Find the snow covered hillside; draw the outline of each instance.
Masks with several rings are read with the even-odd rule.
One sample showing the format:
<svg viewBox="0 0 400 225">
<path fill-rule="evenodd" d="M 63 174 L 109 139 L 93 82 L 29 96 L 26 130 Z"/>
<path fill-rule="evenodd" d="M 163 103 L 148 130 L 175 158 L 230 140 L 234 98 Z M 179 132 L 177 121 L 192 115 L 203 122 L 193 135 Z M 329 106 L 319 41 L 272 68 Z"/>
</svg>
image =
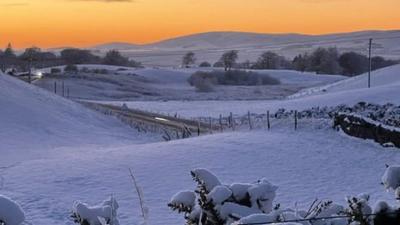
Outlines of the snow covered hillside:
<svg viewBox="0 0 400 225">
<path fill-rule="evenodd" d="M 183 219 L 170 210 L 167 205 L 172 195 L 183 189 L 192 189 L 195 185 L 189 175 L 189 171 L 196 168 L 208 168 L 225 182 L 254 182 L 263 177 L 278 187 L 276 201 L 285 207 L 307 209 L 315 198 L 330 200 L 343 204 L 345 196 L 366 193 L 371 195 L 371 202 L 381 199 L 392 202 L 393 194 L 384 192 L 380 182 L 386 164 L 393 165 L 400 161 L 399 151 L 392 148 L 385 148 L 373 142 L 350 137 L 331 128 L 331 120 L 301 120 L 296 132 L 293 128 L 292 120 L 272 124 L 272 131 L 261 130 L 228 132 L 169 142 L 153 142 L 160 139 L 152 134 L 137 133 L 115 119 L 91 111 L 78 104 L 5 75 L 0 75 L 0 177 L 0 194 L 17 201 L 25 213 L 26 222 L 30 224 L 74 224 L 70 217 L 75 199 L 93 205 L 111 196 L 115 197 L 119 205 L 118 213 L 121 224 L 137 225 L 142 222 L 139 201 L 129 173 L 130 168 L 143 190 L 145 206 L 149 208 L 149 224 L 183 224 Z M 370 89 L 361 88 L 322 92 L 293 99 L 262 101 L 212 101 L 128 102 L 136 108 L 175 113 L 188 117 L 209 115 L 217 117 L 221 113 L 245 114 L 249 110 L 262 113 L 283 107 L 300 109 L 361 101 L 390 102 L 400 104 L 399 93 L 399 84 L 394 77 L 399 68 L 394 67 L 375 72 L 387 77 L 387 82 Z M 181 70 L 179 74 L 174 70 L 162 70 L 165 76 L 160 76 L 159 69 L 143 69 L 135 71 L 136 75 L 130 75 L 128 70 L 125 75 L 152 80 L 149 85 L 164 87 L 176 85 L 179 90 L 189 71 Z M 285 84 L 302 83 L 306 86 L 322 85 L 342 78 L 299 73 L 287 71 L 265 71 L 273 76 L 279 76 Z"/>
<path fill-rule="evenodd" d="M 282 70 L 278 71 L 270 70 L 261 70 L 256 72 L 262 75 L 267 74 L 281 81 L 281 85 L 241 86 L 235 86 L 221 85 L 215 88 L 215 92 L 197 92 L 195 88 L 189 85 L 188 78 L 194 73 L 199 70 L 204 70 L 208 71 L 213 69 L 198 68 L 186 69 L 160 68 L 142 68 L 138 69 L 126 67 L 109 66 L 101 65 L 78 65 L 81 70 L 84 68 L 89 72 L 78 72 L 78 74 L 57 75 L 45 76 L 41 79 L 36 81 L 35 84 L 50 91 L 54 90 L 54 82 L 58 82 L 60 86 L 62 81 L 69 89 L 70 95 L 73 99 L 120 101 L 157 100 L 232 100 L 279 99 L 295 93 L 304 88 L 312 87 L 332 83 L 343 79 L 346 77 L 335 75 L 318 75 L 311 73 L 303 73 L 294 71 Z M 106 70 L 107 73 L 95 73 L 88 70 Z M 43 72 L 49 72 L 50 69 L 44 69 Z"/>
<path fill-rule="evenodd" d="M 358 89 L 364 89 L 368 87 L 368 74 L 367 73 L 357 76 L 320 87 L 312 88 L 301 91 L 288 98 L 294 98 L 307 95 L 320 94 L 324 92 L 331 92 L 350 91 Z M 371 74 L 370 83 L 372 88 L 382 88 L 385 86 L 400 85 L 400 65 L 396 65 L 384 68 L 372 72 Z"/>
<path fill-rule="evenodd" d="M 380 104 L 391 103 L 396 104 L 400 104 L 400 65 L 396 65 L 372 72 L 371 79 L 371 88 L 366 88 L 367 84 L 367 74 L 342 80 L 334 83 L 303 90 L 295 94 L 284 100 L 260 101 L 180 101 L 158 102 L 128 102 L 128 107 L 146 109 L 151 111 L 168 113 L 173 114 L 177 113 L 182 116 L 190 117 L 207 116 L 219 117 L 219 114 L 228 115 L 231 111 L 235 114 L 245 114 L 249 111 L 257 113 L 264 113 L 268 110 L 275 111 L 281 108 L 297 110 L 303 110 L 313 107 L 336 106 L 340 104 L 347 104 L 352 105 L 362 101 Z M 117 103 L 113 104 L 122 104 L 122 102 Z M 279 71 L 274 73 L 280 73 Z"/>
<path fill-rule="evenodd" d="M 149 224 L 182 224 L 182 218 L 171 211 L 167 206 L 172 195 L 183 189 L 192 189 L 195 185 L 189 175 L 190 170 L 196 168 L 208 168 L 226 182 L 253 182 L 263 177 L 278 186 L 276 202 L 281 203 L 283 208 L 293 207 L 297 201 L 299 208 L 307 208 L 315 198 L 333 200 L 343 204 L 346 195 L 356 195 L 362 192 L 370 194 L 372 203 L 378 199 L 393 200 L 393 194 L 384 192 L 379 180 L 385 169 L 385 164 L 395 165 L 400 159 L 399 152 L 381 147 L 374 143 L 343 136 L 330 128 L 316 130 L 304 124 L 300 130 L 296 132 L 286 127 L 269 131 L 225 133 L 184 140 L 112 148 L 100 152 L 95 148 L 87 147 L 75 148 L 80 154 L 67 154 L 69 148 L 59 153 L 60 156 L 49 159 L 29 160 L 0 173 L 5 180 L 1 192 L 19 202 L 26 214 L 27 221 L 34 224 L 73 224 L 69 217 L 74 200 L 80 200 L 93 205 L 112 195 L 118 200 L 121 224 L 133 225 L 141 222 L 139 201 L 130 180 L 128 168 L 132 168 L 139 184 L 143 189 L 145 204 L 149 209 Z"/>
<path fill-rule="evenodd" d="M 4 74 L 0 74 L 0 122 L 1 126 L 0 133 L 0 161 L 1 165 L 6 162 L 10 164 L 13 161 L 18 161 L 22 158 L 40 158 L 59 154 L 59 148 L 90 145 L 103 147 L 112 144 L 133 143 L 144 142 L 144 137 L 137 137 L 140 135 L 135 132 L 115 119 L 97 113 L 85 108 L 78 104 L 55 95 L 46 91 L 23 82 Z"/>
<path fill-rule="evenodd" d="M 330 47 L 335 46 L 341 51 L 355 51 L 365 54 L 369 38 L 379 38 L 375 41 L 374 48 L 374 53 L 383 56 L 393 58 L 399 58 L 398 39 L 379 39 L 389 37 L 398 36 L 400 31 L 394 30 L 392 31 L 365 31 L 346 33 L 319 35 L 287 34 L 268 34 L 237 32 L 213 32 L 190 35 L 171 39 L 145 45 L 126 44 L 113 43 L 94 46 L 93 49 L 102 53 L 111 49 L 119 49 L 125 54 L 147 65 L 168 66 L 173 66 L 180 65 L 182 56 L 188 51 L 195 52 L 199 62 L 203 61 L 216 62 L 224 51 L 235 49 L 239 51 L 240 61 L 250 60 L 254 60 L 264 51 L 270 50 L 290 58 L 318 47 Z"/>
</svg>

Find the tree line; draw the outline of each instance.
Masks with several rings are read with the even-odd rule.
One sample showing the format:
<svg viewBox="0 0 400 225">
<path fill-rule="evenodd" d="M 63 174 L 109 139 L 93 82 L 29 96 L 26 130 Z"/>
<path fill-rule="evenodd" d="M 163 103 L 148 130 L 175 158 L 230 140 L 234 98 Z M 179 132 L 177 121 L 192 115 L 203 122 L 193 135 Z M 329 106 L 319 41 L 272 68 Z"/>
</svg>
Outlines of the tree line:
<svg viewBox="0 0 400 225">
<path fill-rule="evenodd" d="M 5 71 L 11 69 L 19 71 L 27 71 L 30 67 L 39 68 L 51 67 L 63 65 L 88 64 L 101 64 L 119 66 L 136 67 L 140 67 L 141 63 L 130 59 L 122 55 L 119 51 L 111 50 L 106 53 L 104 57 L 99 56 L 94 54 L 89 50 L 74 48 L 68 48 L 61 51 L 59 55 L 48 51 L 43 51 L 37 47 L 26 48 L 23 52 L 18 55 L 10 43 L 8 46 L 3 50 L 0 49 L 0 70 Z"/>
<path fill-rule="evenodd" d="M 309 53 L 300 54 L 290 60 L 272 51 L 267 51 L 261 54 L 255 62 L 248 61 L 242 62 L 237 62 L 239 52 L 235 50 L 228 51 L 223 54 L 218 61 L 213 64 L 213 67 L 223 67 L 226 72 L 233 68 L 242 69 L 289 69 L 304 72 L 314 72 L 318 74 L 340 74 L 348 76 L 355 76 L 367 72 L 369 69 L 369 58 L 366 56 L 356 52 L 347 52 L 341 53 L 335 48 L 324 48 L 320 47 Z M 392 60 L 386 59 L 380 56 L 375 56 L 371 58 L 372 66 L 371 64 L 372 70 L 378 69 L 400 63 L 400 60 Z M 182 58 L 182 65 L 185 67 L 189 67 L 196 64 L 196 58 L 194 52 L 189 52 Z M 200 67 L 212 67 L 211 63 L 205 61 L 199 64 Z"/>
</svg>

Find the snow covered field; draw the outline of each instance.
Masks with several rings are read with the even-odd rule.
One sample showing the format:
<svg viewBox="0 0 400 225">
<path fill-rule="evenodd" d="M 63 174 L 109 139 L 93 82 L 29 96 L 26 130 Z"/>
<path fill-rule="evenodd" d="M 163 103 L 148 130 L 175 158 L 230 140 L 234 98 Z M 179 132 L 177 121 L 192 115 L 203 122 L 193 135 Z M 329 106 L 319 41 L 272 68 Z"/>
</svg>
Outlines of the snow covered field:
<svg viewBox="0 0 400 225">
<path fill-rule="evenodd" d="M 327 84 L 344 79 L 346 77 L 334 75 L 318 75 L 311 73 L 304 73 L 293 71 L 275 71 L 271 70 L 255 71 L 262 75 L 267 74 L 282 81 L 280 85 L 242 86 L 220 86 L 216 87 L 214 92 L 197 92 L 187 81 L 191 74 L 199 70 L 212 70 L 202 68 L 184 69 L 162 68 L 151 68 L 137 69 L 112 66 L 92 65 L 80 65 L 79 68 L 98 69 L 107 69 L 110 74 L 86 73 L 79 72 L 75 75 L 45 77 L 35 82 L 37 86 L 44 88 L 50 91 L 54 91 L 54 82 L 58 83 L 58 90 L 60 93 L 62 81 L 69 88 L 70 98 L 90 100 L 129 101 L 180 100 L 228 100 L 281 99 L 287 96 L 295 93 L 302 89 Z M 42 71 L 48 73 L 48 69 Z"/>
<path fill-rule="evenodd" d="M 180 65 L 182 56 L 189 51 L 195 52 L 198 62 L 207 61 L 211 63 L 216 62 L 225 51 L 234 49 L 239 51 L 239 61 L 243 61 L 248 60 L 255 61 L 262 52 L 269 51 L 273 51 L 286 57 L 292 58 L 299 54 L 311 51 L 319 47 L 336 47 L 340 51 L 354 51 L 363 54 L 367 54 L 368 38 L 377 38 L 375 41 L 374 53 L 389 58 L 399 58 L 399 53 L 398 40 L 394 39 L 384 39 L 388 37 L 399 36 L 400 30 L 394 30 L 392 31 L 365 31 L 357 32 L 322 35 L 282 34 L 266 34 L 239 32 L 215 32 L 203 33 L 180 37 L 145 45 L 134 45 L 126 43 L 111 43 L 93 47 L 92 49 L 102 54 L 111 49 L 118 49 L 124 54 L 149 66 L 155 65 L 160 66 L 169 66 Z"/>
<path fill-rule="evenodd" d="M 123 102 L 111 102 L 109 103 L 120 105 L 125 103 L 130 107 L 145 110 L 170 114 L 178 114 L 185 117 L 194 117 L 209 116 L 218 117 L 220 114 L 228 116 L 230 112 L 240 115 L 245 114 L 249 111 L 256 113 L 264 113 L 268 110 L 273 112 L 281 108 L 297 110 L 304 110 L 312 107 L 335 106 L 342 104 L 353 105 L 361 101 L 379 104 L 389 103 L 400 104 L 400 65 L 397 65 L 372 72 L 371 81 L 372 86 L 370 89 L 366 88 L 367 84 L 367 74 L 362 75 L 352 78 L 346 79 L 330 84 L 303 90 L 283 100 L 261 101 L 166 101 L 145 101 Z"/>
<path fill-rule="evenodd" d="M 192 189 L 195 185 L 189 175 L 190 170 L 196 168 L 206 168 L 212 171 L 224 182 L 252 182 L 264 177 L 279 187 L 276 203 L 281 203 L 283 207 L 293 207 L 297 203 L 300 208 L 306 208 L 316 198 L 333 200 L 344 204 L 344 197 L 364 192 L 371 195 L 371 202 L 381 199 L 392 200 L 394 194 L 384 192 L 380 179 L 385 169 L 385 164 L 393 165 L 400 161 L 400 155 L 398 149 L 384 148 L 372 142 L 349 137 L 330 128 L 330 121 L 301 121 L 298 131 L 294 131 L 291 124 L 284 123 L 268 132 L 264 130 L 228 132 L 169 142 L 157 142 L 161 138 L 150 134 L 137 133 L 115 119 L 91 111 L 77 104 L 4 75 L 0 75 L 0 152 L 0 193 L 17 201 L 25 211 L 27 223 L 36 224 L 74 224 L 69 218 L 74 200 L 95 204 L 113 195 L 119 201 L 120 224 L 141 224 L 139 200 L 129 175 L 129 167 L 133 170 L 139 184 L 144 190 L 145 205 L 149 208 L 149 224 L 182 224 L 183 220 L 166 206 L 170 199 L 178 190 Z M 369 89 L 357 88 L 352 84 L 362 78 L 346 81 L 341 90 L 311 91 L 289 100 L 259 101 L 244 101 L 146 102 L 128 103 L 133 107 L 166 113 L 177 113 L 187 117 L 208 115 L 215 116 L 228 113 L 243 114 L 250 110 L 254 112 L 264 112 L 282 107 L 301 109 L 318 106 L 356 103 L 361 100 L 382 103 L 390 102 L 399 104 L 400 85 L 397 81 L 400 67 L 396 66 L 376 72 L 374 76 L 387 76 L 380 86 Z M 276 71 L 275 75 L 288 82 L 297 77 L 285 71 Z M 144 69 L 140 75 L 163 79 L 151 69 Z M 325 76 L 320 85 L 342 79 Z M 306 80 L 310 75 L 304 75 L 297 83 Z"/>
<path fill-rule="evenodd" d="M 0 143 L 1 154 L 0 161 L 1 167 L 23 159 L 29 159 L 47 157 L 51 155 L 58 155 L 63 148 L 68 148 L 71 153 L 74 153 L 74 147 L 90 146 L 102 148 L 109 146 L 146 142 L 152 140 L 159 140 L 158 137 L 145 136 L 136 132 L 116 119 L 105 117 L 78 104 L 52 94 L 39 88 L 32 86 L 8 76 L 0 74 L 0 119 L 1 123 L 0 136 Z"/>
<path fill-rule="evenodd" d="M 179 190 L 191 189 L 195 185 L 188 174 L 190 170 L 198 167 L 210 169 L 226 182 L 252 182 L 264 177 L 274 184 L 279 186 L 277 200 L 284 207 L 293 207 L 296 201 L 303 209 L 317 197 L 321 199 L 330 199 L 344 203 L 344 196 L 364 192 L 371 194 L 373 203 L 376 199 L 393 199 L 393 194 L 384 192 L 379 180 L 385 169 L 385 163 L 394 164 L 400 160 L 400 154 L 395 150 L 383 148 L 373 143 L 347 137 L 329 129 L 320 130 L 306 129 L 296 132 L 287 129 L 270 131 L 227 133 L 166 143 L 135 145 L 101 150 L 90 148 L 77 148 L 80 154 L 69 154 L 67 150 L 50 159 L 27 160 L 1 173 L 5 183 L 0 192 L 12 197 L 20 203 L 27 215 L 27 220 L 35 224 L 72 224 L 68 216 L 74 200 L 80 200 L 93 204 L 99 202 L 113 194 L 120 203 L 120 224 L 138 224 L 140 220 L 139 202 L 129 177 L 128 168 L 132 168 L 140 185 L 144 191 L 146 206 L 149 207 L 150 224 L 182 224 L 181 218 L 166 207 L 171 196 Z"/>
</svg>

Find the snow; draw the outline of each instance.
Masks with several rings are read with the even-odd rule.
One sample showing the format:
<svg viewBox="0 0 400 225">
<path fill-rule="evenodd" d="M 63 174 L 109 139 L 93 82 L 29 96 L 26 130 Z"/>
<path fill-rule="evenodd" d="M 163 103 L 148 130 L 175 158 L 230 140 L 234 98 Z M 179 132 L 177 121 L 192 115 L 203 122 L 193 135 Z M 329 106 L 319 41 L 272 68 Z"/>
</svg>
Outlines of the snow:
<svg viewBox="0 0 400 225">
<path fill-rule="evenodd" d="M 249 216 L 249 215 L 261 213 L 262 212 L 258 209 L 254 208 L 249 208 L 249 207 L 230 202 L 227 202 L 222 205 L 218 205 L 217 204 L 216 209 L 218 212 L 220 217 L 225 220 L 228 220 L 230 216 L 238 217 L 239 218 Z"/>
<path fill-rule="evenodd" d="M 380 48 L 374 48 L 373 54 L 380 55 L 397 59 L 399 55 L 398 46 L 398 39 L 386 39 L 385 37 L 399 36 L 400 31 L 368 31 L 348 33 L 321 35 L 283 34 L 267 34 L 236 32 L 215 32 L 203 33 L 180 37 L 155 43 L 144 45 L 132 45 L 111 43 L 92 48 L 101 50 L 104 54 L 107 50 L 115 48 L 120 49 L 122 53 L 149 66 L 177 66 L 181 65 L 181 58 L 186 52 L 191 51 L 195 53 L 198 62 L 207 61 L 211 63 L 216 62 L 225 51 L 234 49 L 239 50 L 239 61 L 243 61 L 247 60 L 255 61 L 260 54 L 265 51 L 273 51 L 286 57 L 291 58 L 301 53 L 308 52 L 318 47 L 337 47 L 339 51 L 355 51 L 367 55 L 368 38 L 379 38 L 373 41 Z"/>
<path fill-rule="evenodd" d="M 217 186 L 212 189 L 212 191 L 207 195 L 207 199 L 210 203 L 211 202 L 216 205 L 218 205 L 230 198 L 232 196 L 232 192 L 228 187 L 224 186 Z"/>
<path fill-rule="evenodd" d="M 293 212 L 284 212 L 280 214 L 280 221 L 294 221 L 304 219 L 304 218 L 300 217 L 302 216 L 297 215 Z M 304 225 L 314 225 L 314 223 L 312 224 L 310 222 L 306 221 L 302 221 L 298 223 Z"/>
<path fill-rule="evenodd" d="M 229 187 L 232 192 L 235 199 L 239 201 L 245 198 L 247 198 L 246 197 L 248 193 L 248 189 L 253 185 L 251 184 L 245 184 L 239 183 L 235 183 L 231 185 Z"/>
<path fill-rule="evenodd" d="M 3 222 L 7 225 L 19 225 L 23 223 L 25 219 L 25 216 L 23 211 L 19 205 L 17 203 L 10 199 L 2 195 L 0 195 L 0 221 Z"/>
<path fill-rule="evenodd" d="M 308 216 L 307 218 L 320 218 L 334 216 L 338 215 L 339 213 L 344 211 L 344 207 L 340 205 L 335 203 L 332 203 L 327 206 L 328 207 L 323 207 L 320 212 L 315 212 L 315 211 Z M 317 220 L 313 223 L 315 223 L 315 225 L 325 225 L 325 221 L 321 220 Z"/>
<path fill-rule="evenodd" d="M 166 206 L 175 192 L 180 190 L 193 189 L 196 185 L 187 173 L 192 170 L 207 186 L 210 191 L 221 184 L 218 178 L 207 170 L 212 171 L 222 180 L 232 183 L 237 181 L 253 182 L 263 177 L 280 188 L 276 190 L 262 180 L 258 184 L 270 187 L 268 193 L 255 188 L 252 192 L 254 197 L 270 198 L 274 195 L 274 204 L 279 203 L 284 207 L 291 207 L 295 204 L 301 209 L 307 208 L 315 198 L 332 200 L 345 205 L 345 195 L 355 196 L 362 191 L 371 194 L 370 202 L 381 200 L 390 204 L 394 202 L 393 194 L 384 192 L 380 182 L 386 165 L 396 165 L 400 160 L 399 150 L 385 148 L 373 142 L 349 137 L 326 126 L 317 126 L 307 120 L 301 121 L 298 131 L 294 131 L 291 125 L 283 123 L 269 131 L 261 130 L 228 132 L 169 142 L 151 142 L 156 139 L 150 135 L 137 133 L 115 119 L 91 111 L 75 103 L 6 76 L 0 74 L 0 122 L 2 126 L 0 133 L 0 164 L 1 192 L 17 201 L 26 213 L 26 221 L 33 224 L 73 224 L 69 216 L 72 203 L 79 198 L 88 207 L 113 194 L 118 201 L 119 207 L 118 212 L 120 224 L 139 224 L 141 214 L 139 201 L 129 177 L 129 168 L 133 169 L 138 182 L 143 189 L 144 202 L 149 209 L 149 224 L 181 224 L 183 220 Z M 172 112 L 187 116 L 227 114 L 231 112 L 246 114 L 248 110 L 261 112 L 287 106 L 287 108 L 309 108 L 314 105 L 322 106 L 362 100 L 382 103 L 391 102 L 399 105 L 399 86 L 394 83 L 368 89 L 344 90 L 282 101 L 222 102 L 167 102 L 159 110 L 166 113 Z M 225 216 L 236 212 L 242 216 L 262 212 L 247 207 L 245 212 L 236 205 L 226 204 L 220 210 Z M 241 198 L 251 186 L 237 184 L 231 186 L 234 198 Z M 151 109 L 151 103 L 143 102 L 139 109 Z M 399 185 L 388 182 L 389 186 Z M 271 209 L 269 203 L 265 209 Z M 208 168 L 199 170 L 193 168 Z"/>
<path fill-rule="evenodd" d="M 400 188 L 400 166 L 399 166 L 393 165 L 395 166 L 389 166 L 382 177 L 382 182 L 386 189 L 396 190 L 399 186 Z"/>
<path fill-rule="evenodd" d="M 102 220 L 109 221 L 109 225 L 119 225 L 117 210 L 119 206 L 116 200 L 111 197 L 110 199 L 97 206 L 88 206 L 87 204 L 77 201 L 74 203 L 72 211 L 73 214 L 80 223 L 84 221 L 88 222 L 88 224 L 93 225 L 103 225 Z"/>
<path fill-rule="evenodd" d="M 248 195 L 249 193 L 251 203 L 253 208 L 255 207 L 259 207 L 263 212 L 268 213 L 272 211 L 273 202 L 275 198 L 278 187 L 273 185 L 266 180 L 267 179 L 263 179 L 258 182 L 258 183 L 251 186 L 248 190 Z"/>
<path fill-rule="evenodd" d="M 182 204 L 184 206 L 192 209 L 195 205 L 196 196 L 194 192 L 190 191 L 180 191 L 171 198 L 170 203 L 170 204 L 175 205 L 180 205 Z"/>
<path fill-rule="evenodd" d="M 34 81 L 36 85 L 52 92 L 54 91 L 54 83 L 58 82 L 60 95 L 61 83 L 68 87 L 70 97 L 75 99 L 94 100 L 102 101 L 106 100 L 110 101 L 165 100 L 225 100 L 240 99 L 244 100 L 255 99 L 281 99 L 286 96 L 293 94 L 303 88 L 311 87 L 327 84 L 341 80 L 345 78 L 344 76 L 332 75 L 317 75 L 313 73 L 304 73 L 295 71 L 283 70 L 257 70 L 256 72 L 262 75 L 267 74 L 280 80 L 281 85 L 243 86 L 230 86 L 224 85 L 216 87 L 214 92 L 207 93 L 201 92 L 197 92 L 195 88 L 189 85 L 188 78 L 197 71 L 209 71 L 214 69 L 206 68 L 192 68 L 188 69 L 166 68 L 135 68 L 101 65 L 78 65 L 79 70 L 85 68 L 90 71 L 85 72 L 81 72 L 76 75 L 60 75 L 45 76 L 41 79 Z M 101 74 L 92 72 L 94 69 L 99 70 L 107 70 L 109 74 Z M 43 73 L 50 72 L 51 68 L 41 69 Z"/>
<path fill-rule="evenodd" d="M 191 171 L 193 177 L 194 177 L 200 181 L 200 183 L 205 185 L 207 191 L 211 192 L 213 189 L 221 184 L 217 177 L 208 170 L 203 168 L 198 168 L 200 169 L 195 169 Z"/>
<path fill-rule="evenodd" d="M 336 92 L 354 90 L 367 88 L 368 80 L 368 74 L 367 73 L 347 79 L 346 79 L 330 84 L 318 87 L 306 89 L 288 97 L 291 98 L 297 98 L 303 96 L 311 95 L 316 94 L 320 94 L 324 92 Z M 391 85 L 400 86 L 400 74 L 399 76 L 400 69 L 400 65 L 396 65 L 384 68 L 371 72 L 371 87 L 393 86 Z"/>
<path fill-rule="evenodd" d="M 271 223 L 277 221 L 278 217 L 273 213 L 269 214 L 265 214 L 264 213 L 260 214 L 252 214 L 252 215 L 241 218 L 240 220 L 235 223 L 235 225 L 254 223 Z"/>
<path fill-rule="evenodd" d="M 305 128 L 297 132 L 287 128 L 281 130 L 228 133 L 164 143 L 153 143 L 111 148 L 107 151 L 101 152 L 89 147 L 80 148 L 79 154 L 68 154 L 64 151 L 59 153 L 58 157 L 26 161 L 1 173 L 5 181 L 2 192 L 17 200 L 27 213 L 27 221 L 39 224 L 53 224 L 57 223 L 72 224 L 68 218 L 69 209 L 73 201 L 77 199 L 90 203 L 94 203 L 112 194 L 119 200 L 120 224 L 133 224 L 140 218 L 139 201 L 132 188 L 128 168 L 133 168 L 139 184 L 143 187 L 145 204 L 149 209 L 149 224 L 173 224 L 182 223 L 181 218 L 166 207 L 172 195 L 183 189 L 192 189 L 195 185 L 190 176 L 183 176 L 196 167 L 209 168 L 225 181 L 229 182 L 242 181 L 252 182 L 260 177 L 267 177 L 270 181 L 279 186 L 275 202 L 290 207 L 297 201 L 300 209 L 307 208 L 316 197 L 320 199 L 329 199 L 343 203 L 345 195 L 363 192 L 371 193 L 371 203 L 379 199 L 393 202 L 393 194 L 386 193 L 380 183 L 380 178 L 385 169 L 385 164 L 394 164 L 400 160 L 398 151 L 385 149 L 373 143 L 344 136 L 331 129 L 315 130 L 311 128 Z"/>
<path fill-rule="evenodd" d="M 51 155 L 58 155 L 62 148 L 69 148 L 70 153 L 75 154 L 74 147 L 92 146 L 94 148 L 103 149 L 111 143 L 119 145 L 147 142 L 153 140 L 157 140 L 155 137 L 145 136 L 136 132 L 113 117 L 108 117 L 88 109 L 79 104 L 60 97 L 41 89 L 27 84 L 12 77 L 6 75 L 0 74 L 0 122 L 1 126 L 0 133 L 0 140 L 1 144 L 0 153 L 0 165 L 10 165 L 25 159 L 36 159 L 50 156 Z"/>
<path fill-rule="evenodd" d="M 314 107 L 335 106 L 342 104 L 353 105 L 359 102 L 366 102 L 378 104 L 384 104 L 389 102 L 395 104 L 400 104 L 400 75 L 400 65 L 396 65 L 372 72 L 372 88 L 366 88 L 365 74 L 358 77 L 346 79 L 336 85 L 332 85 L 332 90 L 325 87 L 318 87 L 313 91 L 307 90 L 287 99 L 281 100 L 266 100 L 244 101 L 153 101 L 143 101 L 125 102 L 129 107 L 169 114 L 177 114 L 184 117 L 217 117 L 220 115 L 228 115 L 232 112 L 237 115 L 241 115 L 245 114 L 249 111 L 253 113 L 266 113 L 267 109 L 273 112 L 281 108 L 289 110 L 302 110 Z M 123 102 L 113 102 L 111 103 L 121 105 Z"/>
</svg>

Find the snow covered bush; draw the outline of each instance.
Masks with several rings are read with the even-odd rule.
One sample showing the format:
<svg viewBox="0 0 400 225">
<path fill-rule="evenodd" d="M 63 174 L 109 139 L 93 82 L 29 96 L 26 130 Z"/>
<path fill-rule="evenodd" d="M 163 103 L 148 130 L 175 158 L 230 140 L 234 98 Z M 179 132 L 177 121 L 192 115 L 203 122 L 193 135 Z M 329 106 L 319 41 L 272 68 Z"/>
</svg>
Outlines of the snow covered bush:
<svg viewBox="0 0 400 225">
<path fill-rule="evenodd" d="M 316 225 L 400 225 L 400 208 L 395 206 L 390 206 L 387 202 L 379 201 L 373 209 L 369 203 L 370 196 L 366 194 L 346 198 L 347 203 L 347 207 L 328 201 L 319 201 L 316 199 L 311 205 L 307 211 L 288 208 L 284 209 L 278 204 L 274 204 L 277 187 L 273 185 L 264 179 L 259 180 L 253 183 L 242 183 L 224 184 L 212 173 L 205 169 L 196 169 L 191 171 L 191 175 L 197 185 L 194 191 L 183 191 L 179 192 L 173 196 L 168 205 L 173 210 L 183 214 L 187 225 L 230 225 L 257 224 Z M 382 179 L 382 183 L 388 188 L 400 193 L 400 166 L 389 166 Z"/>
<path fill-rule="evenodd" d="M 387 166 L 387 168 L 382 178 L 382 183 L 387 190 L 393 190 L 397 192 L 397 191 L 400 186 L 400 166 Z"/>
<path fill-rule="evenodd" d="M 376 203 L 372 214 L 375 214 L 374 221 L 374 225 L 394 225 L 400 224 L 400 206 L 391 206 L 386 202 L 380 201 Z M 396 200 L 400 200 L 400 165 L 396 165 L 394 166 L 387 166 L 386 170 L 382 178 L 382 183 L 387 190 L 393 190 L 395 193 Z"/>
<path fill-rule="evenodd" d="M 372 219 L 370 216 L 372 213 L 372 209 L 369 205 L 368 200 L 369 202 L 369 195 L 363 194 L 360 195 L 356 197 L 349 197 L 346 199 L 348 204 L 348 208 L 344 211 L 345 214 L 349 216 L 349 224 L 356 223 L 360 225 L 367 225 L 371 224 Z"/>
<path fill-rule="evenodd" d="M 101 204 L 96 206 L 90 206 L 86 204 L 79 201 L 74 202 L 72 212 L 72 216 L 71 216 L 74 220 L 74 222 L 83 225 L 119 225 L 119 222 L 117 218 L 117 210 L 119 206 L 115 198 L 112 197 L 105 201 Z"/>
<path fill-rule="evenodd" d="M 276 195 L 277 187 L 268 182 L 267 180 L 263 179 L 253 183 L 236 183 L 229 185 L 222 184 L 217 177 L 206 169 L 196 169 L 191 171 L 192 177 L 197 184 L 195 191 L 182 191 L 173 196 L 168 205 L 173 210 L 183 214 L 188 224 L 202 224 L 206 225 L 217 224 L 229 224 L 242 218 L 254 214 L 263 214 L 270 213 L 274 210 L 273 201 Z"/>
<path fill-rule="evenodd" d="M 0 195 L 0 224 L 3 225 L 18 225 L 22 224 L 25 220 L 25 215 L 23 211 L 19 205 L 15 202 L 8 198 L 2 195 Z"/>
</svg>

